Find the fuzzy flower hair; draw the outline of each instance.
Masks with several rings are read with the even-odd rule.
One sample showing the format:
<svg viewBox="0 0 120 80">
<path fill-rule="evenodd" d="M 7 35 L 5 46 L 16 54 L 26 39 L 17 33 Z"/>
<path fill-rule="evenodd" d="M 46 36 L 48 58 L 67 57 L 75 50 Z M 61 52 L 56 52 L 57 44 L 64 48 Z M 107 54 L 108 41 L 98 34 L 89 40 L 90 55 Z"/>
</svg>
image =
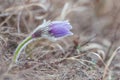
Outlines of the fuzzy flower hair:
<svg viewBox="0 0 120 80">
<path fill-rule="evenodd" d="M 72 28 L 72 27 L 68 21 L 55 21 L 51 22 L 47 21 L 49 22 L 44 22 L 42 25 L 38 26 L 38 27 L 32 34 L 32 38 L 42 37 L 47 38 L 53 40 L 54 38 L 54 40 L 64 37 L 71 35 L 72 35 L 74 34 L 70 31 Z"/>
</svg>

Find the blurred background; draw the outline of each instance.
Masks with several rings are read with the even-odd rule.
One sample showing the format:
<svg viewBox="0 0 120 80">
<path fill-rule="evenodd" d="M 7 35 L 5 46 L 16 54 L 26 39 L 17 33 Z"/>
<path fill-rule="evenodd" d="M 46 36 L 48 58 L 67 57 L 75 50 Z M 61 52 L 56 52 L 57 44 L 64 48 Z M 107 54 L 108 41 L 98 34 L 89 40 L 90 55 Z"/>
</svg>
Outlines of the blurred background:
<svg viewBox="0 0 120 80">
<path fill-rule="evenodd" d="M 120 44 L 120 0 L 0 0 L 0 74 L 1 80 L 120 80 L 120 60 L 119 56 L 120 56 L 118 48 Z M 23 40 L 39 25 L 43 23 L 43 20 L 47 20 L 54 21 L 68 20 L 73 27 L 72 31 L 74 35 L 60 40 L 55 43 L 51 42 L 47 40 L 38 40 L 29 44 L 23 52 L 23 54 L 20 58 L 21 64 L 16 66 L 8 73 L 7 70 L 13 56 L 14 51 L 19 43 Z M 25 56 L 24 52 L 31 55 Z M 109 62 L 111 63 L 106 63 Z"/>
</svg>

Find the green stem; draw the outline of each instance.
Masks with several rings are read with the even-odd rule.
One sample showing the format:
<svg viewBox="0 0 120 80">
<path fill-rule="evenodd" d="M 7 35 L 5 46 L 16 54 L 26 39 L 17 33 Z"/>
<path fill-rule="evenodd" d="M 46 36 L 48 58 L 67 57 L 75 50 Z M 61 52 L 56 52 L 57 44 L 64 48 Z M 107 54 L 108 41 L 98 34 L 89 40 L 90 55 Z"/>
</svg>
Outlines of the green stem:
<svg viewBox="0 0 120 80">
<path fill-rule="evenodd" d="M 32 37 L 30 36 L 29 36 L 19 44 L 15 51 L 13 58 L 13 62 L 15 62 L 16 63 L 18 59 L 21 52 L 28 43 L 31 39 L 32 41 Z"/>
</svg>

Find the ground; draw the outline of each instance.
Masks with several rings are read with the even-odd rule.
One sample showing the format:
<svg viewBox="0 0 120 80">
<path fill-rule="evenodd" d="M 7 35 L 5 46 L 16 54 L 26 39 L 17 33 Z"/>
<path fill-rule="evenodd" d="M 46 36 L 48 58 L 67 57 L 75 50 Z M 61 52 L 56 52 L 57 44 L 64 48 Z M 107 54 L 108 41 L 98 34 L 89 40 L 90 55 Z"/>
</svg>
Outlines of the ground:
<svg viewBox="0 0 120 80">
<path fill-rule="evenodd" d="M 61 0 L 0 0 L 0 80 L 120 80 L 120 42 L 120 36 L 119 38 L 120 32 L 120 1 L 118 0 Z M 16 48 L 37 26 L 42 24 L 44 20 L 56 21 L 61 20 L 68 20 L 73 27 L 72 31 L 74 35 L 63 38 L 55 42 L 50 41 L 46 39 L 39 39 L 34 41 L 27 45 L 25 49 L 21 53 L 20 57 L 17 64 L 14 64 L 10 69 L 10 64 L 12 63 L 12 59 Z"/>
</svg>

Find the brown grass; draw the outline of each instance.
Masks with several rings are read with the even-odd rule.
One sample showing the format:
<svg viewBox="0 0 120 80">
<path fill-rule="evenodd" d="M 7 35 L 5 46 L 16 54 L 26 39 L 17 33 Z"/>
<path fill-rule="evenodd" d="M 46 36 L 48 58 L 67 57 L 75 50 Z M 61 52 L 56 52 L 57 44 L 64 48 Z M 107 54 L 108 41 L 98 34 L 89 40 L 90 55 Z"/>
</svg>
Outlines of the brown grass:
<svg viewBox="0 0 120 80">
<path fill-rule="evenodd" d="M 120 1 L 118 0 L 63 0 L 65 1 L 57 0 L 1 0 L 0 3 L 0 80 L 120 80 L 120 62 L 119 53 L 120 39 L 119 34 L 120 36 L 120 30 L 119 26 L 120 22 Z M 54 43 L 45 39 L 37 40 L 29 44 L 26 48 L 22 53 L 19 59 L 19 64 L 14 65 L 8 73 L 8 66 L 10 65 L 13 55 L 14 51 L 19 43 L 26 37 L 39 25 L 44 21 L 42 20 L 69 20 L 73 27 L 72 31 L 75 35 L 60 40 Z"/>
</svg>

